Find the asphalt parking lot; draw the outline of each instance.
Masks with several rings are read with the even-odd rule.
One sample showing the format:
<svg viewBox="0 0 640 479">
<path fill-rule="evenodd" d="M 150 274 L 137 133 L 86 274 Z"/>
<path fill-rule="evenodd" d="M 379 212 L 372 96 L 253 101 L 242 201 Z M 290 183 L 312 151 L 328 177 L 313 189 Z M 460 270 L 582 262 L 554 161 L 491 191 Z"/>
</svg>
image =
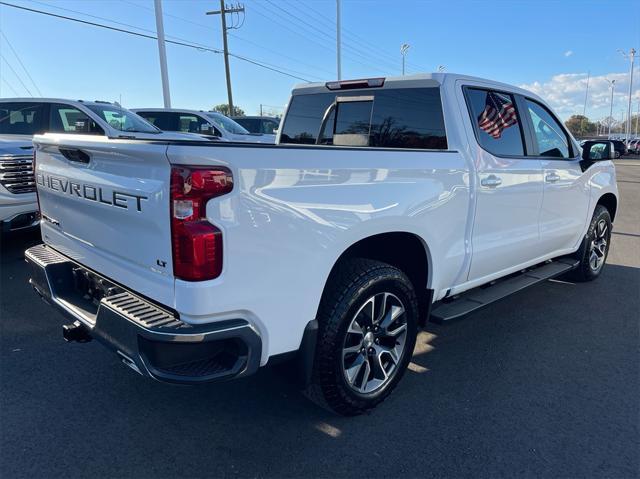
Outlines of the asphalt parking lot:
<svg viewBox="0 0 640 479">
<path fill-rule="evenodd" d="M 98 344 L 65 344 L 61 338 L 61 318 L 31 292 L 21 251 L 38 241 L 37 235 L 12 235 L 2 243 L 0 290 L 0 474 L 5 478 L 24 477 L 371 477 L 394 476 L 419 477 L 591 477 L 640 478 L 640 160 L 617 160 L 621 202 L 607 265 L 600 280 L 585 285 L 551 280 L 489 307 L 461 321 L 445 326 L 430 324 L 420 336 L 411 368 L 394 394 L 372 414 L 355 418 L 340 418 L 310 404 L 278 371 L 267 368 L 252 377 L 230 383 L 192 387 L 167 386 L 139 377 Z"/>
</svg>

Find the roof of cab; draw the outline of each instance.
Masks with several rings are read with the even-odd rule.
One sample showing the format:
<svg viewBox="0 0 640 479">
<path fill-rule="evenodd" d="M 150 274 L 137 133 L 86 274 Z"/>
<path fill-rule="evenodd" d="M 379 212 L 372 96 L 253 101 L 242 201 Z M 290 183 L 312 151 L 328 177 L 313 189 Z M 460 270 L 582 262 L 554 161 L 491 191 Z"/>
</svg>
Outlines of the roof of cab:
<svg viewBox="0 0 640 479">
<path fill-rule="evenodd" d="M 440 86 L 446 83 L 452 83 L 460 80 L 493 88 L 500 89 L 528 96 L 536 99 L 541 100 L 539 96 L 532 92 L 513 85 L 478 77 L 455 73 L 433 72 L 435 73 L 424 73 L 412 75 L 388 77 L 384 77 L 384 85 L 381 87 L 375 87 L 372 89 L 399 88 L 424 88 Z M 319 82 L 296 84 L 292 91 L 292 95 L 328 92 L 327 83 Z M 330 90 L 333 91 L 341 91 L 339 90 Z"/>
<path fill-rule="evenodd" d="M 97 100 L 93 101 L 77 100 L 60 98 L 34 97 L 27 97 L 25 98 L 4 98 L 0 99 L 0 103 L 18 102 L 27 103 L 61 103 L 79 105 L 111 105 L 118 106 L 116 103 L 112 102 Z M 118 107 L 122 108 L 121 106 Z"/>
</svg>

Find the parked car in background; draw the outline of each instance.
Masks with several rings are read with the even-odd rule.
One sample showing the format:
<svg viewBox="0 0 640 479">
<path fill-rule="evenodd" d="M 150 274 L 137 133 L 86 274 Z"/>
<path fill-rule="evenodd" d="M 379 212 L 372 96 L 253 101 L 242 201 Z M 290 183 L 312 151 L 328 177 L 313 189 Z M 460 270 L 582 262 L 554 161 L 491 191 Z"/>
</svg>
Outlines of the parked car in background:
<svg viewBox="0 0 640 479">
<path fill-rule="evenodd" d="M 104 101 L 91 101 L 48 98 L 17 98 L 0 100 L 0 112 L 6 112 L 2 116 L 6 118 L 0 130 L 1 135 L 25 135 L 30 136 L 47 132 L 56 133 L 84 134 L 105 136 L 110 138 L 149 139 L 202 140 L 201 136 L 185 134 L 165 133 L 134 113 L 115 103 Z"/>
<path fill-rule="evenodd" d="M 280 124 L 280 119 L 275 117 L 263 116 L 242 116 L 240 117 L 230 117 L 235 121 L 241 125 L 251 133 L 259 133 L 269 135 L 274 135 L 276 134 Z"/>
<path fill-rule="evenodd" d="M 634 139 L 629 142 L 628 151 L 629 153 L 634 154 L 640 154 L 640 139 Z"/>
<path fill-rule="evenodd" d="M 619 158 L 629 153 L 626 145 L 624 141 L 620 140 L 609 140 L 613 143 L 615 151 L 616 158 Z"/>
<path fill-rule="evenodd" d="M 32 162 L 33 152 L 32 139 L 33 135 L 47 132 L 105 136 L 109 138 L 132 139 L 203 140 L 201 136 L 163 132 L 140 117 L 116 104 L 104 101 L 88 101 L 51 98 L 9 98 L 0 100 L 0 225 L 2 231 L 12 231 L 37 226 L 39 219 Z"/>
<path fill-rule="evenodd" d="M 133 111 L 163 131 L 178 132 L 198 133 L 211 139 L 238 142 L 265 143 L 275 143 L 275 135 L 252 134 L 233 120 L 219 113 L 184 109 L 144 108 L 134 108 Z"/>
<path fill-rule="evenodd" d="M 32 135 L 5 135 L 0 133 L 0 233 L 30 228 L 38 226 L 39 218 L 32 162 L 33 154 Z M 6 127 L 9 122 L 7 111 L 0 109 L 0 132 L 5 131 Z M 25 112 L 25 116 L 20 119 L 29 121 L 34 113 Z"/>
</svg>

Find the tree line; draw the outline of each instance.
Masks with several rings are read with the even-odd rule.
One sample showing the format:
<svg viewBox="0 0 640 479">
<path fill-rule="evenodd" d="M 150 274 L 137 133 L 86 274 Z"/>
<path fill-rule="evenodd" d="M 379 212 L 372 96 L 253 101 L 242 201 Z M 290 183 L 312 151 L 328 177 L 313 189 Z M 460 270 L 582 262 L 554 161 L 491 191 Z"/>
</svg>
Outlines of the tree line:
<svg viewBox="0 0 640 479">
<path fill-rule="evenodd" d="M 572 115 L 565 123 L 566 128 L 571 132 L 573 136 L 580 138 L 598 135 L 605 135 L 609 133 L 609 125 L 611 125 L 611 134 L 624 134 L 626 127 L 626 121 L 622 122 L 610 117 L 597 121 L 592 121 L 587 117 L 583 115 Z M 636 130 L 636 126 L 640 119 L 640 115 L 632 115 L 631 119 L 632 135 Z"/>
</svg>

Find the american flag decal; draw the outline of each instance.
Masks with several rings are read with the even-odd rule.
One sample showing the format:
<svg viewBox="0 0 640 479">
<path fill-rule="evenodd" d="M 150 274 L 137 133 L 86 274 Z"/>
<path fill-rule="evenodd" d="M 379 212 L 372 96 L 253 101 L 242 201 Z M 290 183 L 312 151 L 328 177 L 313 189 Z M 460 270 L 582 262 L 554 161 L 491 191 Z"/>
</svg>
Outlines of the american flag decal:
<svg viewBox="0 0 640 479">
<path fill-rule="evenodd" d="M 478 124 L 480 128 L 495 139 L 499 139 L 505 129 L 517 123 L 517 118 L 515 108 L 509 97 L 493 92 L 487 92 L 485 108 L 478 118 Z"/>
</svg>

